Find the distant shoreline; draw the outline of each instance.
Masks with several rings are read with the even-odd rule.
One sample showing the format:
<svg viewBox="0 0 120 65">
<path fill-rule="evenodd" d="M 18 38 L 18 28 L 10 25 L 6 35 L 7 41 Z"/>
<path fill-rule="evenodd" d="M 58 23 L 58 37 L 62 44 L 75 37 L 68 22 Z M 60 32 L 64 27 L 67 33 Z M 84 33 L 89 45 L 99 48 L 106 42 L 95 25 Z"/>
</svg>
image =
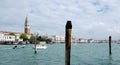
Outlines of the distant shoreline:
<svg viewBox="0 0 120 65">
<path fill-rule="evenodd" d="M 77 43 L 74 42 L 70 44 L 94 44 L 92 43 L 97 44 L 105 44 L 103 43 L 107 44 L 109 42 L 104 42 L 100 43 L 96 42 L 89 43 L 85 42 L 75 42 Z M 1 43 L 3 44 L 0 43 L 0 45 L 29 45 L 27 44 L 5 44 Z M 56 44 L 64 44 L 66 43 L 55 42 L 57 43 L 53 43 Z M 116 44 L 120 44 L 120 43 L 114 42 L 113 41 L 113 45 L 115 43 Z M 51 44 L 50 42 L 49 44 Z M 31 43 L 30 42 L 30 44 L 31 44 Z"/>
</svg>

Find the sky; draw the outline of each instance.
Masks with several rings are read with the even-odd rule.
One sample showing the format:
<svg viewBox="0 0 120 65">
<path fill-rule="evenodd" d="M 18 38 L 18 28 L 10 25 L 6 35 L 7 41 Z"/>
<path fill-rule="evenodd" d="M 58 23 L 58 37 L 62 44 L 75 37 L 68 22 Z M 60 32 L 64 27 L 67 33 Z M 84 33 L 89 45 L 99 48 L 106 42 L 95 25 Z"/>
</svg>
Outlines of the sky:
<svg viewBox="0 0 120 65">
<path fill-rule="evenodd" d="M 47 35 L 57 35 L 64 36 L 65 34 L 65 26 L 67 21 L 70 20 L 71 20 L 72 24 L 72 37 L 79 38 L 90 39 L 88 38 L 97 39 L 109 39 L 107 38 L 111 35 L 113 40 L 114 39 L 119 40 L 120 38 L 120 14 L 119 16 L 120 10 L 120 0 L 0 0 L 0 31 L 7 31 L 20 32 L 24 32 L 24 25 L 26 16 L 28 16 L 28 19 L 30 23 L 31 33 L 35 33 L 37 32 L 42 35 L 42 34 Z"/>
</svg>

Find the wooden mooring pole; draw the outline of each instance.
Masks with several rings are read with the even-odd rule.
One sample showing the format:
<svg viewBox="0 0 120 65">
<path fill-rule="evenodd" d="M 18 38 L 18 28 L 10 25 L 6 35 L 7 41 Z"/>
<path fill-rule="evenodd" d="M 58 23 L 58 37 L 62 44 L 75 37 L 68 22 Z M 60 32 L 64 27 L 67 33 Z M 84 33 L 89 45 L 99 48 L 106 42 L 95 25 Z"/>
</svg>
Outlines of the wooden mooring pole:
<svg viewBox="0 0 120 65">
<path fill-rule="evenodd" d="M 109 36 L 109 55 L 113 54 L 112 53 L 111 48 L 111 36 Z"/>
<path fill-rule="evenodd" d="M 34 54 L 37 54 L 37 47 L 36 49 L 37 41 L 38 32 L 35 36 L 35 50 Z"/>
<path fill-rule="evenodd" d="M 66 27 L 65 40 L 66 47 L 65 58 L 65 65 L 70 65 L 70 61 L 71 49 L 71 35 L 72 29 L 72 25 L 71 21 L 67 21 Z"/>
</svg>

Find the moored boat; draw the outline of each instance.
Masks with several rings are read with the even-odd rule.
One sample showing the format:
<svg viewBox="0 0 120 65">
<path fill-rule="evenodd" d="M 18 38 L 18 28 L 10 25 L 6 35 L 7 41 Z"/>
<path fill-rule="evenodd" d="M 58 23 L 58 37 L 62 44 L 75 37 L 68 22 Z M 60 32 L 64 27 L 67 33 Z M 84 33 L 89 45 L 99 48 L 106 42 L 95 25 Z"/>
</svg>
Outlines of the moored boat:
<svg viewBox="0 0 120 65">
<path fill-rule="evenodd" d="M 47 42 L 38 42 L 40 43 L 36 45 L 36 49 L 46 49 L 47 48 L 46 43 Z M 35 46 L 32 47 L 35 49 Z"/>
</svg>

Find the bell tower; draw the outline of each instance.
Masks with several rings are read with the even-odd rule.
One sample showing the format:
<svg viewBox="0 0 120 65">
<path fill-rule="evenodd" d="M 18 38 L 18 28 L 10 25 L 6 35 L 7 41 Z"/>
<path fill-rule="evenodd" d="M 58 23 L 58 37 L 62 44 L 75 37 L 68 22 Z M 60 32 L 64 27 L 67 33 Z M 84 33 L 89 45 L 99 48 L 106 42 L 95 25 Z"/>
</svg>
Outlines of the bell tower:
<svg viewBox="0 0 120 65">
<path fill-rule="evenodd" d="M 28 17 L 26 15 L 25 24 L 24 33 L 26 34 L 30 34 L 30 24 L 28 20 Z"/>
</svg>

